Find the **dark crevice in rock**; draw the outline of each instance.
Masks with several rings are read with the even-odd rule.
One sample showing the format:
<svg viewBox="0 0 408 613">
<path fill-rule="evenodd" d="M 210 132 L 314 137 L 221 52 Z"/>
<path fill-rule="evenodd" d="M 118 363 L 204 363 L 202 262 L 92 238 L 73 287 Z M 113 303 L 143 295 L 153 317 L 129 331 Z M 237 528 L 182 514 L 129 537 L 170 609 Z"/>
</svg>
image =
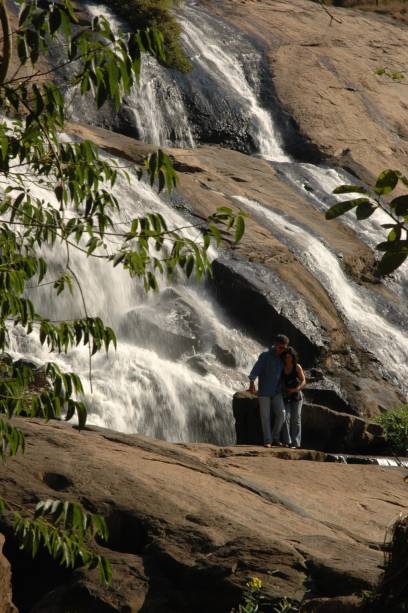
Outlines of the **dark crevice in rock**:
<svg viewBox="0 0 408 613">
<path fill-rule="evenodd" d="M 5 544 L 3 548 L 3 553 L 10 562 L 12 570 L 12 581 L 13 601 L 20 613 L 31 613 L 33 605 L 49 592 L 67 582 L 72 575 L 72 571 L 64 568 L 56 563 L 42 547 L 34 559 L 30 554 L 20 549 L 20 544 L 15 537 L 11 525 L 11 519 L 5 523 L 1 523 L 0 528 L 5 537 Z"/>
<path fill-rule="evenodd" d="M 56 491 L 63 491 L 71 487 L 73 483 L 71 479 L 61 474 L 49 472 L 45 472 L 42 478 L 43 482 L 49 486 L 52 489 Z"/>
<path fill-rule="evenodd" d="M 189 174 L 200 173 L 205 171 L 201 168 L 201 167 L 188 164 L 184 162 L 182 162 L 178 160 L 172 156 L 170 156 L 172 159 L 173 164 L 174 168 L 177 172 L 181 172 Z"/>
<path fill-rule="evenodd" d="M 346 596 L 352 593 L 357 593 L 363 590 L 371 589 L 372 585 L 365 578 L 356 576 L 349 572 L 344 571 L 331 567 L 327 564 L 319 560 L 308 560 L 307 564 L 308 570 L 312 579 L 316 595 L 332 597 L 341 596 Z"/>
<path fill-rule="evenodd" d="M 144 604 L 140 611 L 142 613 L 206 613 L 223 613 L 230 610 L 233 605 L 239 601 L 241 592 L 240 588 L 229 581 L 233 569 L 223 564 L 213 564 L 199 563 L 195 565 L 188 565 L 167 552 L 158 545 L 144 559 L 144 569 L 149 578 L 149 591 L 146 596 Z"/>
<path fill-rule="evenodd" d="M 141 519 L 135 514 L 124 509 L 114 508 L 110 512 L 106 518 L 107 524 L 109 531 L 109 538 L 107 543 L 100 543 L 104 546 L 114 551 L 138 555 L 142 554 L 150 540 L 147 523 Z"/>
<path fill-rule="evenodd" d="M 30 613 L 132 613 L 130 607 L 122 607 L 118 608 L 102 601 L 95 592 L 94 590 L 90 590 L 74 580 L 60 586 L 46 594 L 30 611 Z"/>
</svg>

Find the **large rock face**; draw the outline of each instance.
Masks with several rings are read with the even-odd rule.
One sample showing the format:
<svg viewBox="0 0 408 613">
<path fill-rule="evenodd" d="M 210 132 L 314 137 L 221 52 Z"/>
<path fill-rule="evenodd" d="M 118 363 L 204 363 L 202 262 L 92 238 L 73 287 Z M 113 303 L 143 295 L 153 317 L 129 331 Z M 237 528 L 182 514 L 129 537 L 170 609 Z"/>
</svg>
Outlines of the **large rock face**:
<svg viewBox="0 0 408 613">
<path fill-rule="evenodd" d="M 386 528 L 406 503 L 406 487 L 403 470 L 325 463 L 323 453 L 243 447 L 222 448 L 208 445 L 174 445 L 145 438 L 92 429 L 80 433 L 67 424 L 18 419 L 17 423 L 27 435 L 27 451 L 0 468 L 0 495 L 21 512 L 32 509 L 39 498 L 77 499 L 86 509 L 105 514 L 111 529 L 108 546 L 98 548 L 113 564 L 113 583 L 110 589 L 103 588 L 94 572 L 70 572 L 58 570 L 46 555 L 34 560 L 20 552 L 10 534 L 11 516 L 7 515 L 1 527 L 6 537 L 5 553 L 12 563 L 14 600 L 20 612 L 41 613 L 169 612 L 186 613 L 227 613 L 239 601 L 241 589 L 249 576 L 258 576 L 263 580 L 267 595 L 275 601 L 285 595 L 299 602 L 306 596 L 331 600 L 373 588 L 380 575 L 383 556 L 381 549 Z"/>
<path fill-rule="evenodd" d="M 405 25 L 388 17 L 365 11 L 330 7 L 331 19 L 320 4 L 309 0 L 279 1 L 225 0 L 215 8 L 226 19 L 261 42 L 268 56 L 277 97 L 284 108 L 294 120 L 305 137 L 317 145 L 321 152 L 363 176 L 377 175 L 384 167 L 405 169 L 408 155 L 408 133 L 404 119 L 407 111 L 404 87 L 376 74 L 376 70 L 382 67 L 393 70 L 408 64 L 408 33 Z M 205 4 L 212 11 L 215 7 L 210 1 Z M 264 101 L 268 103 L 268 91 Z"/>
<path fill-rule="evenodd" d="M 227 147 L 249 152 L 257 150 L 247 131 L 264 107 L 273 119 L 284 148 L 295 160 L 327 162 L 369 179 L 384 167 L 405 167 L 408 151 L 408 134 L 402 119 L 406 110 L 404 86 L 374 74 L 377 68 L 403 65 L 408 59 L 408 34 L 399 23 L 374 13 L 331 7 L 329 15 L 319 3 L 302 0 L 291 2 L 239 0 L 202 1 L 193 8 L 185 7 L 178 12 L 184 26 L 186 50 L 194 60 L 192 74 L 168 78 L 159 67 L 148 72 L 153 90 L 160 89 L 165 98 L 149 97 L 157 122 L 175 130 L 162 142 L 187 142 L 176 137 L 176 128 L 186 121 L 201 146 L 196 149 L 171 149 L 181 182 L 173 201 L 190 219 L 207 216 L 219 206 L 238 207 L 249 215 L 247 236 L 238 249 L 230 250 L 226 242 L 219 251 L 209 288 L 240 330 L 266 345 L 277 331 L 287 333 L 300 353 L 303 366 L 321 366 L 331 383 L 323 390 L 311 389 L 308 400 L 335 410 L 369 417 L 402 401 L 407 393 L 401 373 L 407 360 L 407 343 L 398 345 L 397 356 L 377 349 L 393 344 L 397 333 L 408 329 L 408 321 L 404 301 L 407 289 L 380 283 L 375 273 L 376 259 L 370 246 L 381 227 L 368 228 L 363 241 L 343 220 L 325 224 L 322 210 L 333 201 L 330 192 L 340 179 L 333 170 L 288 161 L 272 163 L 231 150 Z M 135 308 L 124 323 L 125 335 L 144 347 L 162 348 L 166 357 L 177 360 L 187 352 L 196 352 L 201 330 L 196 335 L 194 317 L 180 330 L 167 325 L 168 317 L 159 315 L 160 304 L 157 309 Z M 101 147 L 138 162 L 151 148 L 126 137 L 93 127 L 70 126 L 74 133 L 92 138 Z M 136 95 L 126 100 L 133 119 L 144 116 Z M 120 128 L 108 107 L 102 124 L 135 135 L 125 125 Z M 200 356 L 189 361 L 190 367 L 204 376 L 208 369 Z M 201 38 L 208 47 L 228 56 L 218 63 L 216 57 L 206 54 Z M 274 141 L 274 132 L 265 127 L 251 133 Z M 154 130 L 141 134 L 158 142 L 161 137 Z M 186 305 L 177 304 L 176 312 L 185 319 Z M 87 107 L 77 115 L 92 123 Z M 194 44 L 191 33 L 201 40 L 201 47 Z M 209 336 L 202 345 L 212 350 Z M 220 64 L 226 79 L 219 78 Z M 198 20 L 189 13 L 203 13 Z M 249 95 L 240 96 L 247 86 Z M 169 108 L 177 111 L 168 117 Z M 242 76 L 233 71 L 238 66 Z M 223 148 L 207 144 L 220 143 Z"/>
</svg>

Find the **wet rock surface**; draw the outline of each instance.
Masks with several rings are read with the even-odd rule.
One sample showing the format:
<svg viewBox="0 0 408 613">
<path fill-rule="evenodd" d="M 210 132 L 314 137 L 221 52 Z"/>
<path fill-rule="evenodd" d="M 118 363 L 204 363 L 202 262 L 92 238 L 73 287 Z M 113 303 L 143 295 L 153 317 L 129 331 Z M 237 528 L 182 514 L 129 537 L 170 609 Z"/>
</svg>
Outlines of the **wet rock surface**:
<svg viewBox="0 0 408 613">
<path fill-rule="evenodd" d="M 113 585 L 108 590 L 100 584 L 95 571 L 60 571 L 47 556 L 34 561 L 19 550 L 10 533 L 11 513 L 2 518 L 1 530 L 6 536 L 5 552 L 12 565 L 14 602 L 21 612 L 46 613 L 132 612 L 224 613 L 238 604 L 243 585 L 249 576 L 259 576 L 264 583 L 267 595 L 275 604 L 283 595 L 300 602 L 306 596 L 331 601 L 374 586 L 380 576 L 383 555 L 380 549 L 385 529 L 407 501 L 403 470 L 309 461 L 318 458 L 318 451 L 272 450 L 250 446 L 215 447 L 211 445 L 174 444 L 92 428 L 81 433 L 65 423 L 17 419 L 15 423 L 25 431 L 27 439 L 26 455 L 14 458 L 0 469 L 0 494 L 18 508 L 32 509 L 40 498 L 78 499 L 86 509 L 104 514 L 112 531 L 108 544 L 96 548 L 110 559 L 113 569 Z"/>
<path fill-rule="evenodd" d="M 215 260 L 213 264 L 213 276 L 211 280 L 211 285 L 220 304 L 250 332 L 263 342 L 267 342 L 272 339 L 277 330 L 289 337 L 292 343 L 298 350 L 306 367 L 315 364 L 324 347 L 324 340 L 323 331 L 318 324 L 318 318 L 295 291 L 291 294 L 289 288 L 285 287 L 278 275 L 264 265 L 253 262 L 249 265 L 243 258 L 224 256 Z"/>
</svg>

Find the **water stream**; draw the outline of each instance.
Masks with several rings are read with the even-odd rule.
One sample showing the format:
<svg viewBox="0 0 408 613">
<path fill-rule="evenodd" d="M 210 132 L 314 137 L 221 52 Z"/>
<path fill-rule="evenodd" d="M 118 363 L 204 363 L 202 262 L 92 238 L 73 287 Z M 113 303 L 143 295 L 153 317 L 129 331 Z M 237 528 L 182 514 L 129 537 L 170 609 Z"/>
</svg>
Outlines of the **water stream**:
<svg viewBox="0 0 408 613">
<path fill-rule="evenodd" d="M 173 441 L 203 441 L 226 444 L 234 440 L 234 430 L 230 407 L 233 390 L 244 385 L 246 373 L 260 347 L 231 326 L 226 316 L 207 295 L 204 288 L 194 282 L 163 285 L 160 293 L 146 296 L 139 282 L 130 278 L 127 272 L 71 249 L 71 264 L 82 281 L 88 312 L 93 316 L 99 316 L 118 332 L 118 349 L 107 354 L 96 354 L 93 363 L 93 394 L 88 390 L 88 350 L 81 347 L 60 356 L 56 360 L 64 370 L 74 370 L 82 376 L 87 390 L 86 398 L 90 423 L 126 432 L 136 432 Z M 130 183 L 122 176 L 115 185 L 115 193 L 121 204 L 120 216 L 115 219 L 116 228 L 120 229 L 136 216 L 152 211 L 162 212 L 171 227 L 185 226 L 185 220 L 171 205 L 130 172 Z M 49 285 L 30 291 L 30 295 L 41 308 L 41 313 L 53 320 L 77 318 L 84 315 L 79 291 L 64 292 L 58 299 Z M 35 334 L 27 337 L 17 327 L 12 334 L 12 352 L 15 357 L 23 357 L 41 364 L 56 357 L 42 348 Z M 62 248 L 57 247 L 43 254 L 51 264 L 45 283 L 64 270 L 66 255 Z M 52 204 L 52 195 L 33 185 L 32 196 L 46 197 Z M 112 239 L 108 244 L 108 252 L 117 247 Z"/>
<path fill-rule="evenodd" d="M 331 462 L 336 462 L 344 464 L 362 464 L 375 465 L 388 468 L 408 468 L 408 458 L 385 457 L 369 456 L 363 456 L 344 454 L 326 454 L 326 461 Z"/>
<path fill-rule="evenodd" d="M 235 197 L 256 218 L 290 248 L 304 265 L 321 283 L 331 297 L 339 312 L 343 314 L 349 329 L 362 346 L 378 357 L 385 373 L 391 374 L 395 383 L 408 393 L 407 379 L 408 375 L 408 337 L 402 333 L 401 329 L 387 319 L 379 305 L 373 302 L 372 296 L 367 288 L 354 282 L 346 276 L 337 257 L 322 240 L 291 219 L 256 202 L 243 197 Z"/>
</svg>

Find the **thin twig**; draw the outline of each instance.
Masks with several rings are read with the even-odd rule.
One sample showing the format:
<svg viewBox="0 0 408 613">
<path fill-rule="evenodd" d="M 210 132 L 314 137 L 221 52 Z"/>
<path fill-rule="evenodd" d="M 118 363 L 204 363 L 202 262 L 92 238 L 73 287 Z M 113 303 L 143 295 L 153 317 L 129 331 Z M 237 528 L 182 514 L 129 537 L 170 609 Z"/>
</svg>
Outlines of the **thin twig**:
<svg viewBox="0 0 408 613">
<path fill-rule="evenodd" d="M 341 19 L 333 15 L 328 8 L 325 3 L 324 0 L 319 0 L 319 3 L 320 5 L 330 18 L 330 21 L 329 26 L 331 26 L 333 21 L 337 23 L 342 24 L 343 23 Z"/>
</svg>

